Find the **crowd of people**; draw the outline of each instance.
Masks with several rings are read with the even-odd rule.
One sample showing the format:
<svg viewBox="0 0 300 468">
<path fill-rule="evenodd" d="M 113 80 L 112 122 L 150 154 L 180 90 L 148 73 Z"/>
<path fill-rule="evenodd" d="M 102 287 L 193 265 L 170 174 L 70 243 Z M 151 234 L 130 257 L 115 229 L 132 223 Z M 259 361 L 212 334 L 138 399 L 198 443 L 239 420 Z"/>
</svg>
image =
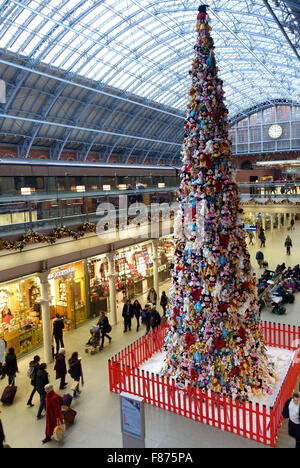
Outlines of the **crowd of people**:
<svg viewBox="0 0 300 468">
<path fill-rule="evenodd" d="M 124 333 L 131 330 L 132 324 L 132 320 L 135 316 L 136 322 L 136 331 L 139 331 L 140 325 L 140 320 L 146 327 L 146 335 L 150 332 L 151 329 L 155 329 L 158 325 L 159 326 L 162 320 L 166 315 L 166 311 L 169 300 L 167 296 L 165 291 L 163 291 L 160 300 L 160 305 L 163 310 L 163 314 L 162 318 L 157 308 L 157 293 L 154 288 L 151 288 L 147 295 L 147 302 L 143 308 L 140 303 L 136 298 L 132 305 L 131 299 L 127 299 L 123 307 L 122 315 L 124 323 Z"/>
<path fill-rule="evenodd" d="M 266 269 L 258 280 L 258 295 L 261 296 L 268 289 L 270 289 L 270 285 L 273 281 L 277 281 L 275 285 L 272 289 L 272 291 L 268 291 L 268 296 L 266 300 L 272 303 L 273 309 L 272 308 L 273 313 L 280 315 L 285 314 L 286 312 L 285 304 L 292 304 L 295 300 L 295 293 L 300 290 L 300 265 L 298 264 L 295 266 L 286 268 L 285 263 L 277 265 L 275 271 L 273 271 Z M 272 295 L 281 299 L 279 303 L 275 303 L 272 299 Z M 261 301 L 262 308 L 265 302 Z"/>
<path fill-rule="evenodd" d="M 47 363 L 41 362 L 40 356 L 36 355 L 29 363 L 27 374 L 32 388 L 27 403 L 28 408 L 34 407 L 33 400 L 35 395 L 38 394 L 39 400 L 36 418 L 39 420 L 46 417 L 46 432 L 43 445 L 51 440 L 58 424 L 64 425 L 64 419 L 62 411 L 63 400 L 61 396 L 54 391 L 54 387 L 50 381 Z M 84 385 L 82 366 L 82 361 L 77 352 L 73 352 L 71 356 L 67 361 L 63 335 L 64 325 L 63 317 L 57 314 L 53 324 L 53 344 L 52 348 L 54 360 L 55 379 L 59 381 L 59 390 L 64 391 L 69 385 L 66 379 L 68 373 L 73 381 L 71 388 L 72 398 L 78 398 L 81 393 L 80 385 Z M 127 299 L 123 308 L 124 332 L 131 331 L 132 319 L 136 318 L 136 330 L 139 331 L 142 322 L 145 326 L 145 334 L 158 327 L 164 318 L 169 300 L 165 292 L 161 295 L 159 303 L 163 312 L 162 317 L 157 309 L 158 296 L 154 288 L 151 288 L 147 295 L 147 302 L 143 308 L 137 299 L 131 305 L 131 300 Z M 16 353 L 12 346 L 7 351 L 5 340 L 0 340 L 0 373 L 1 379 L 8 378 L 8 389 L 16 389 L 11 401 L 0 400 L 5 403 L 12 403 L 17 389 L 16 384 L 16 379 L 19 372 Z M 106 315 L 101 310 L 96 328 L 98 332 L 93 331 L 92 336 L 87 345 L 97 336 L 101 344 L 99 349 L 103 349 L 105 338 L 111 343 L 112 339 L 109 334 L 112 328 Z M 0 419 L 0 448 L 5 447 L 5 436 L 2 424 Z"/>
<path fill-rule="evenodd" d="M 64 402 L 63 398 L 54 391 L 54 387 L 50 382 L 47 363 L 41 362 L 40 356 L 36 355 L 29 363 L 27 373 L 32 389 L 31 393 L 27 402 L 27 406 L 31 408 L 34 407 L 33 400 L 35 394 L 39 394 L 39 403 L 36 417 L 38 421 L 46 416 L 46 436 L 43 440 L 43 444 L 49 442 L 54 434 L 56 428 L 60 423 L 63 427 L 64 421 L 62 410 Z M 64 323 L 63 318 L 57 315 L 53 325 L 53 338 L 57 347 L 57 351 L 55 355 L 53 346 L 55 378 L 60 381 L 59 390 L 64 390 L 68 385 L 66 378 L 68 373 L 74 382 L 71 388 L 73 395 L 69 395 L 71 399 L 79 397 L 81 392 L 80 385 L 84 385 L 81 359 L 76 351 L 74 351 L 66 363 L 66 349 L 58 346 L 63 344 L 63 335 Z M 2 341 L 0 348 L 1 353 L 0 358 L 0 362 L 1 380 L 8 378 L 8 386 L 5 388 L 1 398 L 2 403 L 6 403 L 12 404 L 17 390 L 16 379 L 19 372 L 16 353 L 14 348 L 10 347 L 6 353 L 6 348 L 4 340 L 0 340 Z M 5 434 L 0 420 L 0 448 L 5 447 Z"/>
</svg>

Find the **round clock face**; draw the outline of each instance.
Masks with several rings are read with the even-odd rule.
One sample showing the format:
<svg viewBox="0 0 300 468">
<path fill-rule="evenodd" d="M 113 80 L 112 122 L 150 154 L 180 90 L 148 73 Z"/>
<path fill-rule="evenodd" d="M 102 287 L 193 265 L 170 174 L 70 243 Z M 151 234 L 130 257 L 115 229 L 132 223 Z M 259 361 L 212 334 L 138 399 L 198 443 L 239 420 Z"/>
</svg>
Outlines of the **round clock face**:
<svg viewBox="0 0 300 468">
<path fill-rule="evenodd" d="M 274 124 L 269 127 L 268 133 L 270 138 L 276 139 L 280 138 L 283 132 L 283 130 L 281 126 L 277 124 Z"/>
</svg>

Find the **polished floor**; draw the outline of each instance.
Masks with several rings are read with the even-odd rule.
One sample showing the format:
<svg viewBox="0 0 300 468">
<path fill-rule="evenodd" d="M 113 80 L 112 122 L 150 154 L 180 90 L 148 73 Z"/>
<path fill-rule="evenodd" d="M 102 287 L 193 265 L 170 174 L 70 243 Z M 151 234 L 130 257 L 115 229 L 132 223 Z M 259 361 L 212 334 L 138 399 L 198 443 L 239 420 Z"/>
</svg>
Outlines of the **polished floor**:
<svg viewBox="0 0 300 468">
<path fill-rule="evenodd" d="M 84 354 L 84 345 L 88 338 L 91 321 L 78 328 L 65 334 L 65 345 L 68 358 L 73 351 L 78 351 L 82 357 L 85 384 L 81 397 L 73 402 L 72 407 L 78 412 L 75 424 L 69 428 L 62 444 L 53 441 L 43 446 L 41 442 L 45 433 L 45 418 L 37 422 L 36 415 L 38 404 L 38 395 L 34 399 L 35 408 L 28 408 L 26 404 L 31 388 L 27 373 L 28 362 L 32 359 L 32 354 L 19 359 L 19 373 L 17 377 L 18 391 L 13 405 L 9 407 L 1 406 L 1 418 L 8 443 L 14 448 L 122 448 L 120 421 L 119 396 L 109 393 L 107 359 L 145 333 L 144 327 L 137 333 L 133 327 L 131 332 L 123 333 L 123 328 L 121 323 L 114 327 L 112 333 L 113 340 L 111 345 L 106 344 L 104 350 L 93 356 Z M 146 446 L 152 448 L 265 448 L 261 444 L 233 435 L 158 409 L 150 406 L 146 405 Z M 271 234 L 267 232 L 265 255 L 271 269 L 275 268 L 277 264 L 285 261 L 288 266 L 300 263 L 300 223 L 297 223 L 296 229 L 291 235 L 293 242 L 292 256 L 287 257 L 283 243 L 287 233 L 286 229 L 275 231 Z M 288 307 L 287 315 L 278 317 L 264 310 L 262 319 L 300 325 L 300 292 L 299 292 L 294 305 Z M 294 448 L 294 440 L 287 435 L 287 425 L 284 421 L 277 443 L 278 448 Z M 255 262 L 255 255 L 260 243 L 249 248 L 257 276 L 260 272 Z M 50 379 L 57 391 L 59 384 L 54 379 L 53 363 L 49 368 Z M 0 385 L 1 394 L 7 381 L 1 380 Z M 167 283 L 160 288 L 167 290 Z M 60 394 L 69 392 L 70 385 L 67 389 Z M 42 348 L 38 353 L 43 356 Z M 145 297 L 140 299 L 145 303 Z"/>
</svg>

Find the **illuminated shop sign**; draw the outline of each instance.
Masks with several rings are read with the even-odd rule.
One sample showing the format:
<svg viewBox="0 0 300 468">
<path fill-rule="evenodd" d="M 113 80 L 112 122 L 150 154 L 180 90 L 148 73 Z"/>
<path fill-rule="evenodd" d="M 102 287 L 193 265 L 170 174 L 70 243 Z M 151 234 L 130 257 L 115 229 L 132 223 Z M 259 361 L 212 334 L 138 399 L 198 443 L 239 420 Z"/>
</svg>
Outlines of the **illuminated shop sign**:
<svg viewBox="0 0 300 468">
<path fill-rule="evenodd" d="M 61 278 L 59 277 L 67 276 L 75 272 L 75 268 L 73 267 L 65 269 L 64 270 L 56 271 L 50 274 L 48 277 L 49 280 L 54 279 Z"/>
</svg>

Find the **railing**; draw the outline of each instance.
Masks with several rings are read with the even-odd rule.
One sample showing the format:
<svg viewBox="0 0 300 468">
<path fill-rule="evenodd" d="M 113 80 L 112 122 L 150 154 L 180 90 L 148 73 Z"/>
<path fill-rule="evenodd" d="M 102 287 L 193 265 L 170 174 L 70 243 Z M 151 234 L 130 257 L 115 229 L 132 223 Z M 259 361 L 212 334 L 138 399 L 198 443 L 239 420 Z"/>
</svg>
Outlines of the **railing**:
<svg viewBox="0 0 300 468">
<path fill-rule="evenodd" d="M 121 190 L 101 191 L 88 191 L 82 194 L 75 192 L 64 192 L 34 193 L 28 196 L 22 196 L 18 194 L 9 195 L 1 194 L 0 199 L 0 237 L 19 236 L 29 231 L 42 232 L 49 231 L 64 226 L 70 227 L 82 224 L 86 222 L 97 222 L 102 218 L 96 214 L 100 203 L 110 203 L 115 206 L 118 212 L 118 197 L 127 196 L 127 207 L 137 202 L 143 203 L 150 208 L 150 204 L 161 203 L 175 203 L 177 187 L 169 186 L 162 189 L 158 188 L 150 188 L 120 191 Z M 259 200 L 265 200 L 269 198 L 276 200 L 287 199 L 294 202 L 300 201 L 300 186 L 297 181 L 296 189 L 291 190 L 292 184 L 283 184 L 288 187 L 283 195 L 281 191 L 282 183 L 275 183 L 275 192 L 271 191 L 270 184 L 239 184 L 241 203 L 254 199 Z"/>
<path fill-rule="evenodd" d="M 275 446 L 276 441 L 282 420 L 282 410 L 286 401 L 290 396 L 296 384 L 300 369 L 300 359 L 295 359 L 281 388 L 273 407 L 269 408 L 263 405 L 246 402 L 241 403 L 237 400 L 196 387 L 178 388 L 174 380 L 151 373 L 138 368 L 163 348 L 168 327 L 165 323 L 156 330 L 141 338 L 109 360 L 109 371 L 110 391 L 117 393 L 125 391 L 144 398 L 146 403 L 183 416 L 273 447 Z M 284 349 L 297 350 L 300 343 L 300 328 L 293 327 L 286 325 L 263 322 L 263 329 L 267 345 Z"/>
</svg>

